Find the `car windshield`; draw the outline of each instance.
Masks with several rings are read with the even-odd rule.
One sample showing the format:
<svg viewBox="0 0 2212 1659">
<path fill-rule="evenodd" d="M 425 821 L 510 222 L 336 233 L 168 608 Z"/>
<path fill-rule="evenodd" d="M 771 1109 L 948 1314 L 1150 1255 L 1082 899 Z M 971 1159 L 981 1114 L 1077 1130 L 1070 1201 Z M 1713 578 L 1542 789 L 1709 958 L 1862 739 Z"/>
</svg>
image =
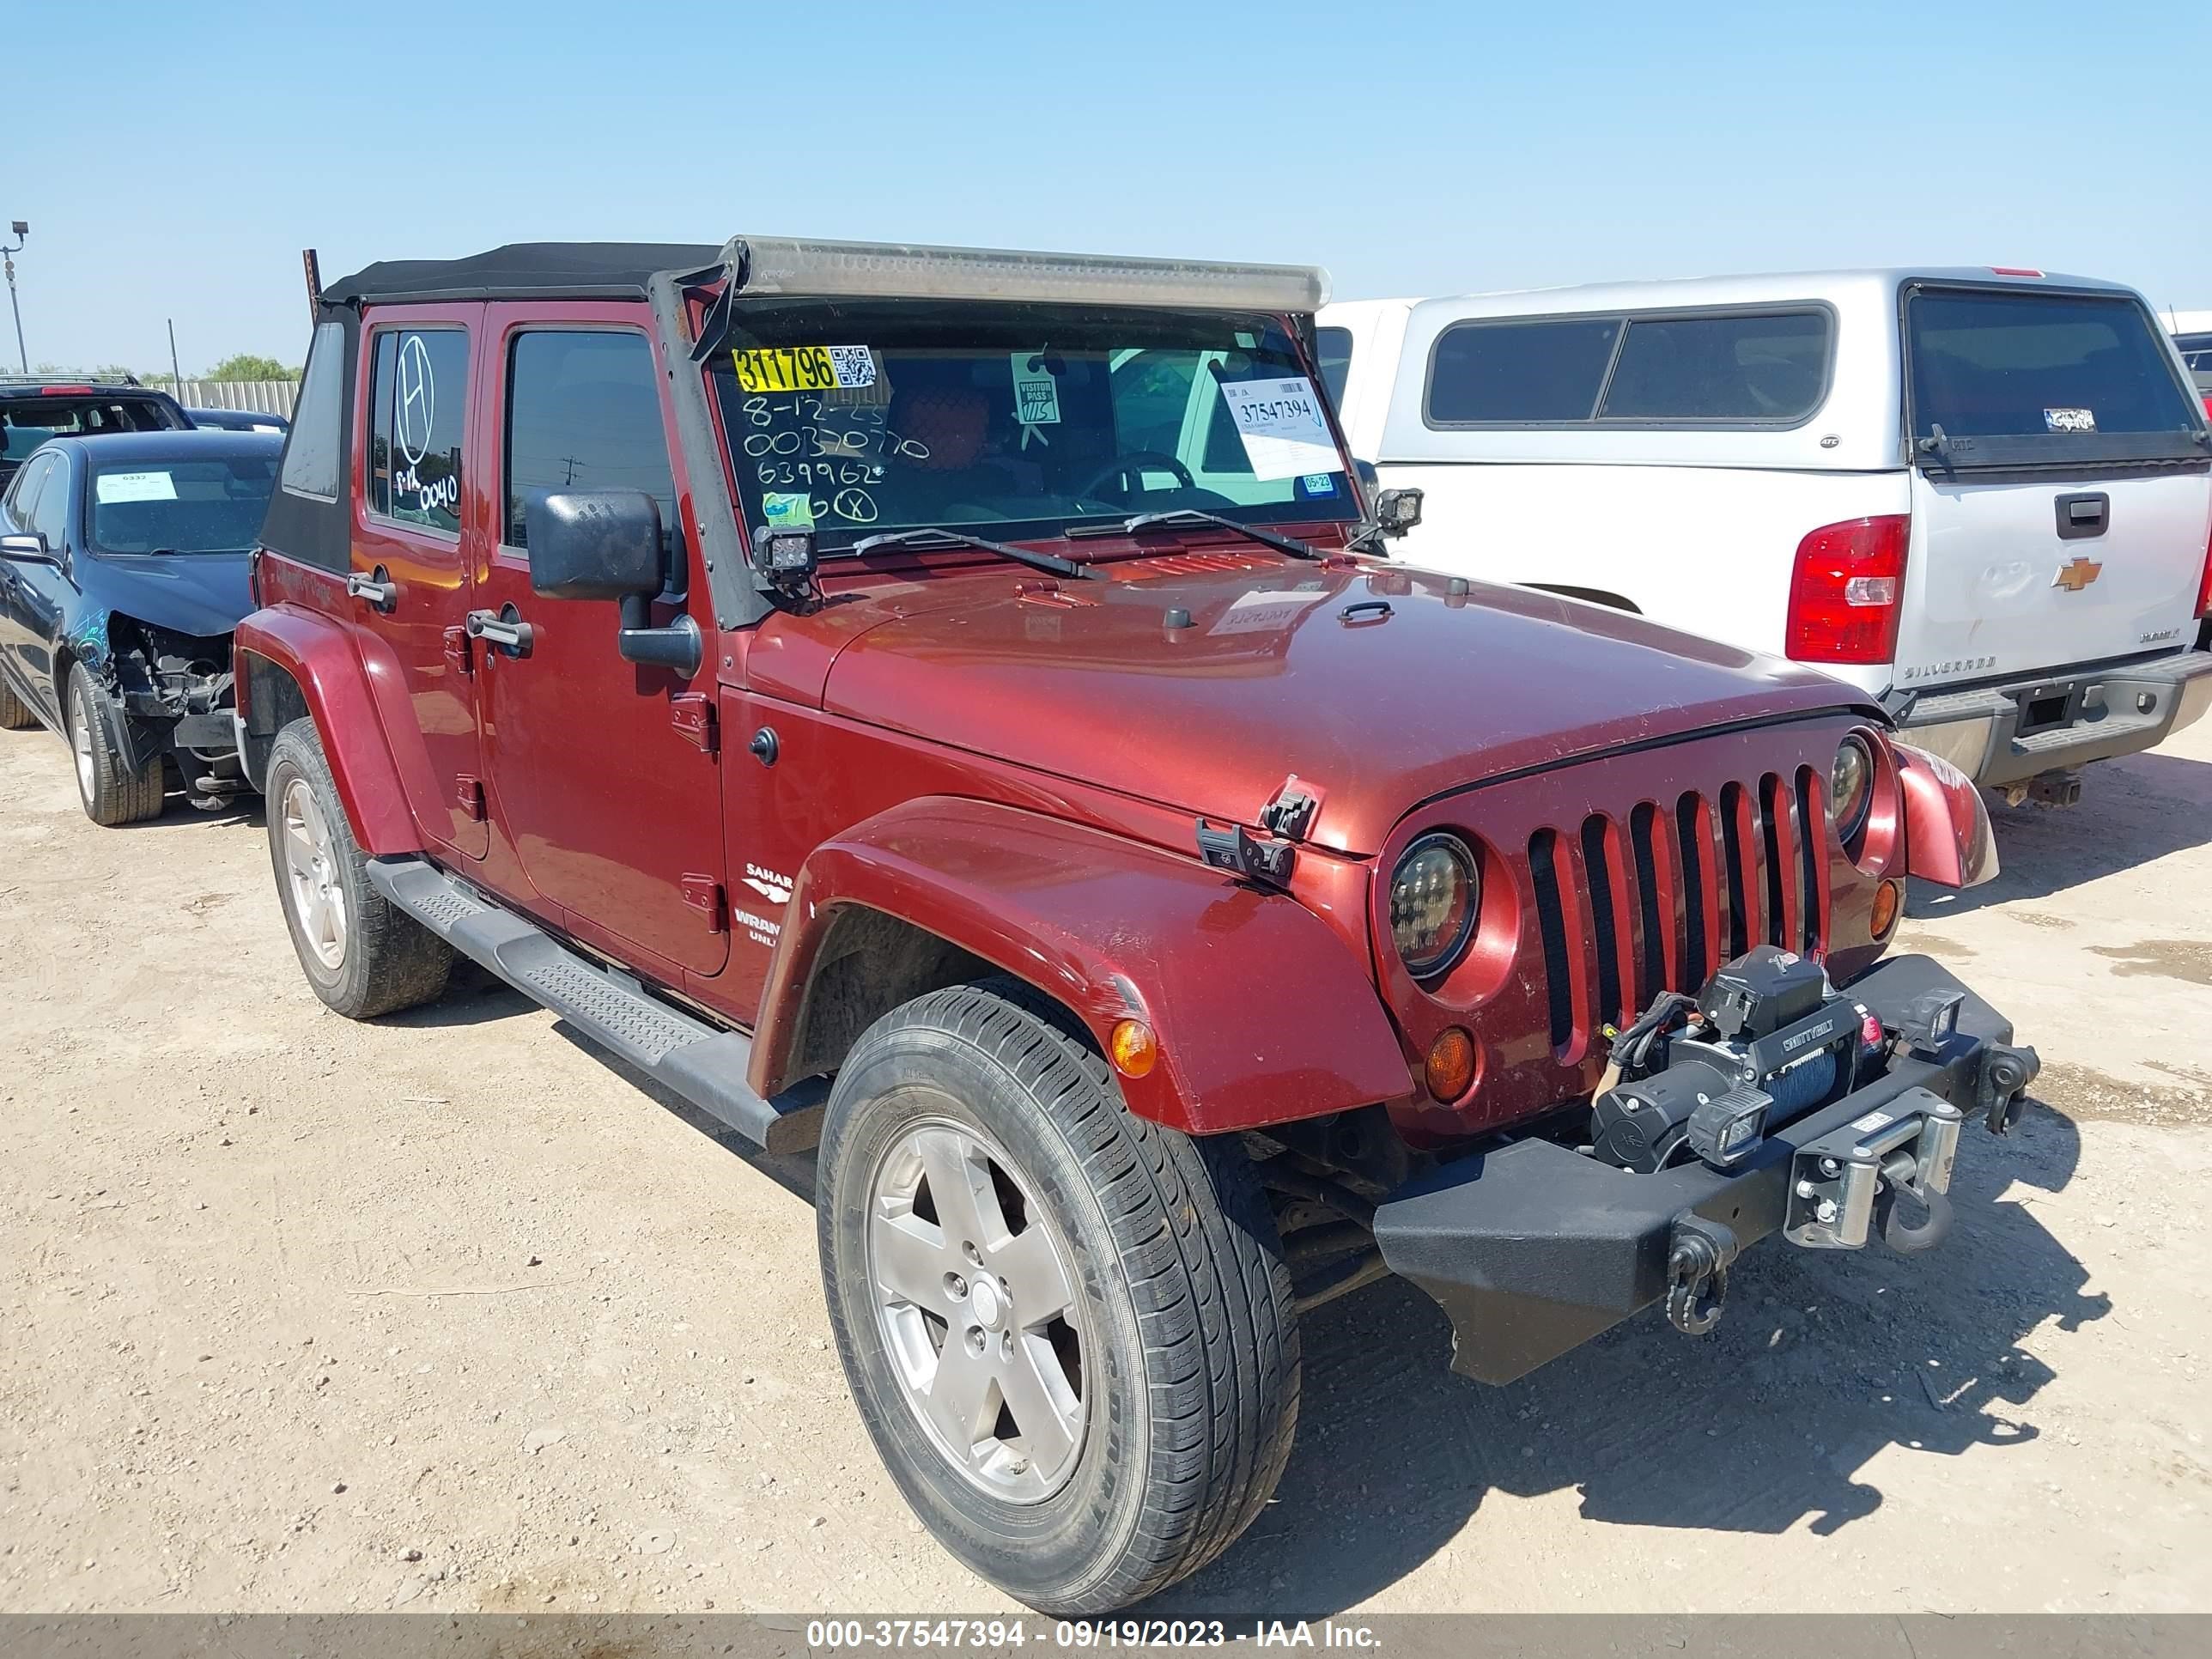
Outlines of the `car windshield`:
<svg viewBox="0 0 2212 1659">
<path fill-rule="evenodd" d="M 1254 524 L 1310 525 L 1357 518 L 1353 489 L 1288 329 L 1271 316 L 1113 307 L 810 299 L 743 302 L 729 347 L 710 367 L 748 526 L 813 528 L 825 553 L 839 551 L 867 536 L 923 526 L 957 528 L 1001 540 L 1054 536 L 1077 521 L 1194 507 Z"/>
<path fill-rule="evenodd" d="M 117 554 L 238 552 L 253 546 L 276 476 L 277 457 L 272 453 L 165 460 L 116 461 L 96 465 L 91 475 L 88 507 L 90 543 L 99 550 Z"/>
</svg>

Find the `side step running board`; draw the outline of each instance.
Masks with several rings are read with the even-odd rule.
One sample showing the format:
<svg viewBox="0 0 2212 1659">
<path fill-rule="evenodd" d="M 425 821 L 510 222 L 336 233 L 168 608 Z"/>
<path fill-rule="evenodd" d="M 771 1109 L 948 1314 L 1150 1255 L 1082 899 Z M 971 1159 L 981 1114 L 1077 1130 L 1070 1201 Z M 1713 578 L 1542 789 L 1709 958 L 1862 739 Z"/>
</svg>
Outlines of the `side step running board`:
<svg viewBox="0 0 2212 1659">
<path fill-rule="evenodd" d="M 571 950 L 529 921 L 492 903 L 419 857 L 369 860 L 369 881 L 385 897 L 465 955 L 706 1113 L 771 1153 L 797 1152 L 815 1146 L 829 1086 L 822 1078 L 806 1079 L 771 1100 L 755 1094 L 745 1083 L 751 1042 L 744 1034 L 713 1026 L 649 995 L 635 981 Z"/>
</svg>

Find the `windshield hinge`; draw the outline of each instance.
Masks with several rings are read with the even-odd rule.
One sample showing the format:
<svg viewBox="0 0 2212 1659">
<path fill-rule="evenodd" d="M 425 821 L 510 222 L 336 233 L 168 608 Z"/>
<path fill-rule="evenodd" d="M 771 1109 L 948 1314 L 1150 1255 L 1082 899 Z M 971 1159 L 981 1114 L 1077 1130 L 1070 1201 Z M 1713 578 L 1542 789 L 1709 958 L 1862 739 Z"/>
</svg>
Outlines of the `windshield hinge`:
<svg viewBox="0 0 2212 1659">
<path fill-rule="evenodd" d="M 672 723 L 679 737 L 708 756 L 716 752 L 718 734 L 714 708 L 712 700 L 702 693 L 684 693 L 671 698 Z"/>
</svg>

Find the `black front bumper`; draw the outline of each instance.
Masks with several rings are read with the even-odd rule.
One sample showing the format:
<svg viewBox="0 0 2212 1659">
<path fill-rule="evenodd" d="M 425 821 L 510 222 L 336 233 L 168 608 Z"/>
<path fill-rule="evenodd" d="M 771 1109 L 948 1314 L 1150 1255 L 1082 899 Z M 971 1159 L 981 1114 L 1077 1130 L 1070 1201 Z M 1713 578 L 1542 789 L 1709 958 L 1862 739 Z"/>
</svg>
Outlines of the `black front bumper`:
<svg viewBox="0 0 2212 1659">
<path fill-rule="evenodd" d="M 1767 1135 L 1744 1163 L 1725 1172 L 1696 1162 L 1645 1175 L 1626 1171 L 1546 1139 L 1530 1139 L 1443 1166 L 1396 1192 L 1376 1210 L 1373 1231 L 1387 1267 L 1419 1285 L 1444 1309 L 1455 1328 L 1454 1370 L 1481 1382 L 1509 1382 L 1667 1296 L 1679 1224 L 1717 1224 L 1742 1247 L 1784 1229 L 1790 1218 L 1792 1167 L 1798 1151 L 1888 1108 L 1905 1109 L 1908 1091 L 1923 1091 L 2002 1129 L 2018 1087 L 2001 1088 L 2021 1070 L 2009 1022 L 1930 958 L 1907 956 L 1882 963 L 1841 990 L 1895 1028 L 1929 993 L 1960 994 L 1955 1030 L 1940 1046 L 1892 1060 L 1885 1074 Z"/>
</svg>

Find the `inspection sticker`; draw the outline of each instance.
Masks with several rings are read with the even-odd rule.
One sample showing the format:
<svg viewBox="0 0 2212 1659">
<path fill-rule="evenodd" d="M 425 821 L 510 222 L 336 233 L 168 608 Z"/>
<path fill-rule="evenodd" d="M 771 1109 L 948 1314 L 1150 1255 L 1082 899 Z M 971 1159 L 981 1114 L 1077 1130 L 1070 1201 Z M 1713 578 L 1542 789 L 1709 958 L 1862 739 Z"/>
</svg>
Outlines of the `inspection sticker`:
<svg viewBox="0 0 2212 1659">
<path fill-rule="evenodd" d="M 2079 433 L 2094 433 L 2097 429 L 2094 410 L 2081 408 L 2045 408 L 2044 413 L 2047 429 L 2052 432 Z"/>
<path fill-rule="evenodd" d="M 1277 479 L 1317 472 L 1334 474 L 1341 465 L 1313 385 L 1306 376 L 1275 380 L 1221 382 L 1220 390 L 1242 440 L 1255 478 Z"/>
<path fill-rule="evenodd" d="M 764 492 L 763 498 L 763 512 L 769 528 L 811 528 L 815 523 L 811 495 L 802 492 Z"/>
<path fill-rule="evenodd" d="M 166 471 L 131 472 L 106 472 L 95 476 L 95 501 L 104 504 L 178 500 L 172 474 Z"/>
<path fill-rule="evenodd" d="M 733 350 L 732 355 L 741 386 L 750 393 L 805 391 L 825 391 L 872 386 L 878 376 L 872 351 L 866 346 L 803 346 Z"/>
</svg>

